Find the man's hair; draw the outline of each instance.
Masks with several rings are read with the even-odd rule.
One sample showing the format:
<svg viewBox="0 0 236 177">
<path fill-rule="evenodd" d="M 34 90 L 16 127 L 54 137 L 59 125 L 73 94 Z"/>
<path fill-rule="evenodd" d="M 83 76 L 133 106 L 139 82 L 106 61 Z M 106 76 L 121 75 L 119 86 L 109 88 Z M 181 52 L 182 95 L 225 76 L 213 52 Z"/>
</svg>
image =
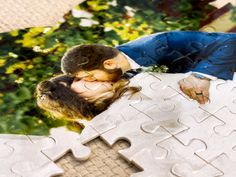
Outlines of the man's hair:
<svg viewBox="0 0 236 177">
<path fill-rule="evenodd" d="M 62 71 L 66 74 L 70 74 L 72 75 L 81 70 L 103 69 L 103 62 L 108 59 L 114 58 L 115 57 L 119 54 L 119 50 L 115 48 L 97 44 L 92 44 L 90 45 L 83 45 L 75 46 L 68 50 L 64 55 L 61 61 L 61 67 Z"/>
</svg>

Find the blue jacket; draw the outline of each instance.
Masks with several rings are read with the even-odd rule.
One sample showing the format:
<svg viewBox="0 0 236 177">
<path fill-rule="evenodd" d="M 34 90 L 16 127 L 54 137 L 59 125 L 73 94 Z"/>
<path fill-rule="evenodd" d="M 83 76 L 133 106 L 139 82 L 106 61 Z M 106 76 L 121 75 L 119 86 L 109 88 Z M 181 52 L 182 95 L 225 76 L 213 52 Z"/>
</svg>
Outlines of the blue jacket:
<svg viewBox="0 0 236 177">
<path fill-rule="evenodd" d="M 143 37 L 116 47 L 123 52 L 131 58 L 141 66 L 149 66 L 157 64 L 161 65 L 165 65 L 169 68 L 168 72 L 173 73 L 182 73 L 190 71 L 198 72 L 215 76 L 222 79 L 232 79 L 233 75 L 236 70 L 236 34 L 232 33 L 212 33 L 192 31 L 173 31 L 171 32 L 157 33 Z"/>
</svg>

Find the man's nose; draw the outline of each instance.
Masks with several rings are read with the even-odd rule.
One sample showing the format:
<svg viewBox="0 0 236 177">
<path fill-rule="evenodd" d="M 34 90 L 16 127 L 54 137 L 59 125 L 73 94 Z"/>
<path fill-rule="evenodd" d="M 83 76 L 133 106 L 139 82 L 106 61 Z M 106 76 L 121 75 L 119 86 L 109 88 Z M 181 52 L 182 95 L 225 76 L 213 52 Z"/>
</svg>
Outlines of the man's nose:
<svg viewBox="0 0 236 177">
<path fill-rule="evenodd" d="M 81 78 L 81 79 L 85 81 L 92 82 L 98 80 L 93 76 L 88 76 Z"/>
</svg>

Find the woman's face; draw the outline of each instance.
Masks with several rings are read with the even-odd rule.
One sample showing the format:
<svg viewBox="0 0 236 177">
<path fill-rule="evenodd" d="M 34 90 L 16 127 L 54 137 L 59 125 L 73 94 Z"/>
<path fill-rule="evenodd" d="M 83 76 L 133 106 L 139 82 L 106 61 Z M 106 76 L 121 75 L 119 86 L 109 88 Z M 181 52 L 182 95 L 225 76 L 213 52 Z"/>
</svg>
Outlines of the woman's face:
<svg viewBox="0 0 236 177">
<path fill-rule="evenodd" d="M 100 100 L 104 100 L 110 98 L 112 98 L 114 94 L 113 87 L 113 83 L 111 82 L 105 82 L 95 81 L 91 82 L 83 80 L 78 80 L 74 79 L 73 83 L 71 85 L 71 89 L 75 92 L 77 93 L 88 101 L 90 102 L 94 102 Z"/>
</svg>

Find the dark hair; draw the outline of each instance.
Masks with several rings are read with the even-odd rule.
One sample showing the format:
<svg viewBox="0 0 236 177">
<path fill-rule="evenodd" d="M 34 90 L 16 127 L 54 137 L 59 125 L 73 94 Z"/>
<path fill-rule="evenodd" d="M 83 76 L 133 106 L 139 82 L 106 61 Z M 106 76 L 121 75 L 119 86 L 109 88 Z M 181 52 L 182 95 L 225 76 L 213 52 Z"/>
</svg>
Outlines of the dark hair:
<svg viewBox="0 0 236 177">
<path fill-rule="evenodd" d="M 93 44 L 89 45 L 83 45 L 75 46 L 68 50 L 64 55 L 61 61 L 61 67 L 63 72 L 67 74 L 75 74 L 78 70 L 84 70 L 103 69 L 103 62 L 108 59 L 116 57 L 119 53 L 119 50 L 115 48 L 97 44 Z"/>
<path fill-rule="evenodd" d="M 132 95 L 141 89 L 138 87 L 128 87 L 129 81 L 125 79 L 121 79 L 113 85 L 114 93 L 114 97 L 103 100 L 98 100 L 94 102 L 89 102 L 79 95 L 73 91 L 70 87 L 74 79 L 74 77 L 67 75 L 61 75 L 53 78 L 49 80 L 40 82 L 37 86 L 36 89 L 37 103 L 39 107 L 49 112 L 54 118 L 58 118 L 73 121 L 77 119 L 90 119 L 98 114 L 108 108 L 109 105 L 113 103 L 116 99 L 120 98 L 126 91 L 130 91 Z"/>
<path fill-rule="evenodd" d="M 85 119 L 83 118 L 89 119 L 93 117 L 99 113 L 100 112 L 93 104 L 88 102 L 82 97 L 81 97 L 70 89 L 70 85 L 71 85 L 74 79 L 74 77 L 66 75 L 61 75 L 63 76 L 58 76 L 49 80 L 43 81 L 38 84 L 36 88 L 37 103 L 39 107 L 51 113 L 53 117 L 65 119 L 67 120 L 72 119 Z"/>
</svg>

